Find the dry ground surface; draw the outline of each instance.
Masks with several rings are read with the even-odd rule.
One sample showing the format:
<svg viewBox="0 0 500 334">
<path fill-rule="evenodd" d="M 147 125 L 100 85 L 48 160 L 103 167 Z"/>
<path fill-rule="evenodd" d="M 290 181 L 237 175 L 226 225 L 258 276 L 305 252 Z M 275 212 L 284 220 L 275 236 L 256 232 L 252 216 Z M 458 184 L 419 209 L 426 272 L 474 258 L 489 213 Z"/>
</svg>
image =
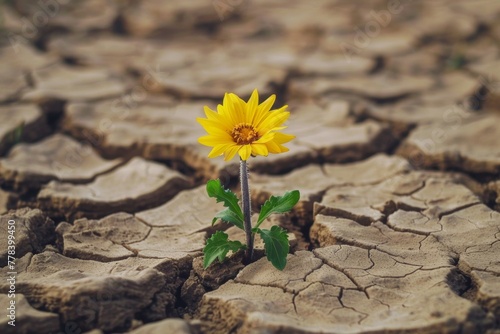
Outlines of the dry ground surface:
<svg viewBox="0 0 500 334">
<path fill-rule="evenodd" d="M 0 64 L 0 284 L 0 333 L 301 333 L 500 333 L 500 2 L 496 0 L 382 1 L 322 0 L 194 0 L 184 1 L 70 0 L 36 1 L 18 0 L 2 5 Z M 276 92 L 279 105 L 287 103 L 291 111 L 288 133 L 296 134 L 289 153 L 250 160 L 253 205 L 256 211 L 269 195 L 299 188 L 302 198 L 291 214 L 272 217 L 272 221 L 288 229 L 293 246 L 285 271 L 276 271 L 257 250 L 258 261 L 243 267 L 240 253 L 203 271 L 201 253 L 205 240 L 216 230 L 227 229 L 231 237 L 244 239 L 240 232 L 221 223 L 210 226 L 212 216 L 222 208 L 206 195 L 203 183 L 218 176 L 226 186 L 237 188 L 237 163 L 207 158 L 208 149 L 196 143 L 203 130 L 196 120 L 205 104 L 214 108 L 227 90 L 247 98 L 255 87 L 265 97 Z M 16 223 L 16 328 L 7 325 L 6 308 L 8 303 L 7 229 L 9 219 Z"/>
</svg>

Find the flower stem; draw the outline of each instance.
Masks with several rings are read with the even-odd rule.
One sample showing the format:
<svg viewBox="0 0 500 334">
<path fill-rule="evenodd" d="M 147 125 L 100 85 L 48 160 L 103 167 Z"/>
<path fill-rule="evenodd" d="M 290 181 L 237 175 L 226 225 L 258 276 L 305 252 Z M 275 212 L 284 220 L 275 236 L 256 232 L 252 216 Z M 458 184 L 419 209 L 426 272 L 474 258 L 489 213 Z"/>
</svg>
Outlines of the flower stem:
<svg viewBox="0 0 500 334">
<path fill-rule="evenodd" d="M 247 247 L 245 255 L 246 261 L 247 263 L 251 263 L 253 255 L 253 242 L 251 220 L 251 207 L 249 186 L 248 179 L 248 175 L 247 164 L 245 160 L 240 160 L 240 175 L 241 183 L 242 199 L 244 219 L 244 227 L 246 235 L 246 239 Z"/>
</svg>

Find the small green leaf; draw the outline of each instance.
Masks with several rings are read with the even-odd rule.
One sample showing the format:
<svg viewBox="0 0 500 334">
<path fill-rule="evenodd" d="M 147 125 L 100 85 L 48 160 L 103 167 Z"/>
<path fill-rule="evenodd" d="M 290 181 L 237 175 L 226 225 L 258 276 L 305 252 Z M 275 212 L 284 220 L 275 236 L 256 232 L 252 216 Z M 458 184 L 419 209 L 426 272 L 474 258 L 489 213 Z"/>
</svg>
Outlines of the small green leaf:
<svg viewBox="0 0 500 334">
<path fill-rule="evenodd" d="M 21 141 L 24 130 L 24 122 L 22 122 L 11 132 L 4 138 L 5 142 L 12 144 L 16 144 L 20 142 Z M 1 139 L 0 142 L 2 141 Z"/>
<path fill-rule="evenodd" d="M 213 262 L 218 258 L 220 263 L 224 260 L 227 254 L 230 250 L 235 252 L 246 247 L 240 241 L 232 241 L 228 240 L 228 236 L 225 232 L 217 231 L 207 241 L 206 245 L 203 250 L 204 256 L 203 266 L 206 268 Z"/>
<path fill-rule="evenodd" d="M 458 53 L 460 54 L 455 54 L 453 55 L 449 58 L 448 59 L 446 63 L 447 67 L 448 67 L 455 70 L 464 67 L 465 64 L 466 66 L 467 61 L 466 57 L 462 54 Z"/>
<path fill-rule="evenodd" d="M 300 199 L 300 193 L 297 189 L 292 191 L 287 192 L 282 196 L 271 196 L 264 204 L 261 209 L 256 227 L 260 226 L 263 221 L 273 213 L 284 213 L 290 211 L 293 207 Z"/>
<path fill-rule="evenodd" d="M 289 251 L 289 245 L 287 231 L 276 225 L 272 226 L 270 230 L 262 229 L 258 231 L 265 245 L 265 250 L 267 258 L 272 264 L 276 268 L 279 270 L 283 270 L 285 268 L 287 261 L 287 255 Z"/>
<path fill-rule="evenodd" d="M 206 189 L 209 196 L 215 198 L 217 202 L 224 202 L 224 206 L 234 213 L 238 218 L 242 225 L 244 220 L 243 214 L 239 205 L 237 196 L 229 189 L 224 189 L 219 180 L 216 180 L 210 180 L 207 182 Z"/>
<path fill-rule="evenodd" d="M 216 214 L 212 221 L 212 227 L 218 219 L 220 219 L 224 221 L 232 223 L 237 227 L 243 230 L 244 230 L 244 228 L 243 221 L 232 211 L 228 208 L 226 208 Z"/>
<path fill-rule="evenodd" d="M 17 127 L 15 129 L 13 133 L 13 142 L 15 143 L 19 143 L 21 139 L 24 129 L 24 122 Z"/>
</svg>

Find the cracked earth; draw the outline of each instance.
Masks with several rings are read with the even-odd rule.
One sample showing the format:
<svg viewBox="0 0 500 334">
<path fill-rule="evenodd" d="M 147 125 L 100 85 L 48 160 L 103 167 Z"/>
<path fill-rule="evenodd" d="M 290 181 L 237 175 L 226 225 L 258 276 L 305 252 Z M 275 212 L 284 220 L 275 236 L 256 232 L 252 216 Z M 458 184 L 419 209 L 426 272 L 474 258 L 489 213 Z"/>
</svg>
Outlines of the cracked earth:
<svg viewBox="0 0 500 334">
<path fill-rule="evenodd" d="M 27 0 L 17 0 L 1 5 L 0 46 L 0 333 L 128 333 L 139 334 L 166 333 L 206 334 L 215 333 L 342 333 L 500 333 L 500 2 L 493 0 L 395 1 L 376 0 L 266 1 L 191 0 L 186 2 L 95 0 L 82 2 L 52 1 L 52 8 Z M 250 159 L 252 204 L 256 212 L 268 197 L 298 188 L 302 199 L 289 214 L 271 216 L 263 225 L 279 224 L 288 230 L 291 248 L 286 269 L 278 272 L 265 258 L 262 242 L 256 240 L 256 261 L 245 266 L 240 252 L 203 270 L 202 251 L 206 239 L 217 230 L 225 230 L 232 239 L 244 241 L 244 234 L 226 223 L 209 224 L 221 205 L 206 196 L 204 181 L 217 177 L 228 187 L 238 190 L 238 163 L 207 158 L 209 150 L 196 141 L 205 132 L 194 119 L 203 115 L 203 106 L 216 107 L 227 90 L 247 98 L 255 87 L 264 96 L 278 94 L 278 104 L 288 104 L 291 112 L 287 132 L 296 135 L 288 153 Z M 9 325 L 5 307 L 9 302 L 7 235 L 8 220 L 16 221 L 16 328 Z"/>
</svg>

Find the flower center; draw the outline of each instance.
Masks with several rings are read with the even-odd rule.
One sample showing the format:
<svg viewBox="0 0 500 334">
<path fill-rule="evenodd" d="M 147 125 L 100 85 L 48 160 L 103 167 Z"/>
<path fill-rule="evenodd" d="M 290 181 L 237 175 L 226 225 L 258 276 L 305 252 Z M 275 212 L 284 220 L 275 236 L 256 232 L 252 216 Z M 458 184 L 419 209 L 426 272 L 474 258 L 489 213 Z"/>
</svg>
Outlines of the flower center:
<svg viewBox="0 0 500 334">
<path fill-rule="evenodd" d="M 239 145 L 246 145 L 252 143 L 260 138 L 257 132 L 251 124 L 245 123 L 240 123 L 234 127 L 231 133 L 231 135 L 234 141 Z"/>
</svg>

